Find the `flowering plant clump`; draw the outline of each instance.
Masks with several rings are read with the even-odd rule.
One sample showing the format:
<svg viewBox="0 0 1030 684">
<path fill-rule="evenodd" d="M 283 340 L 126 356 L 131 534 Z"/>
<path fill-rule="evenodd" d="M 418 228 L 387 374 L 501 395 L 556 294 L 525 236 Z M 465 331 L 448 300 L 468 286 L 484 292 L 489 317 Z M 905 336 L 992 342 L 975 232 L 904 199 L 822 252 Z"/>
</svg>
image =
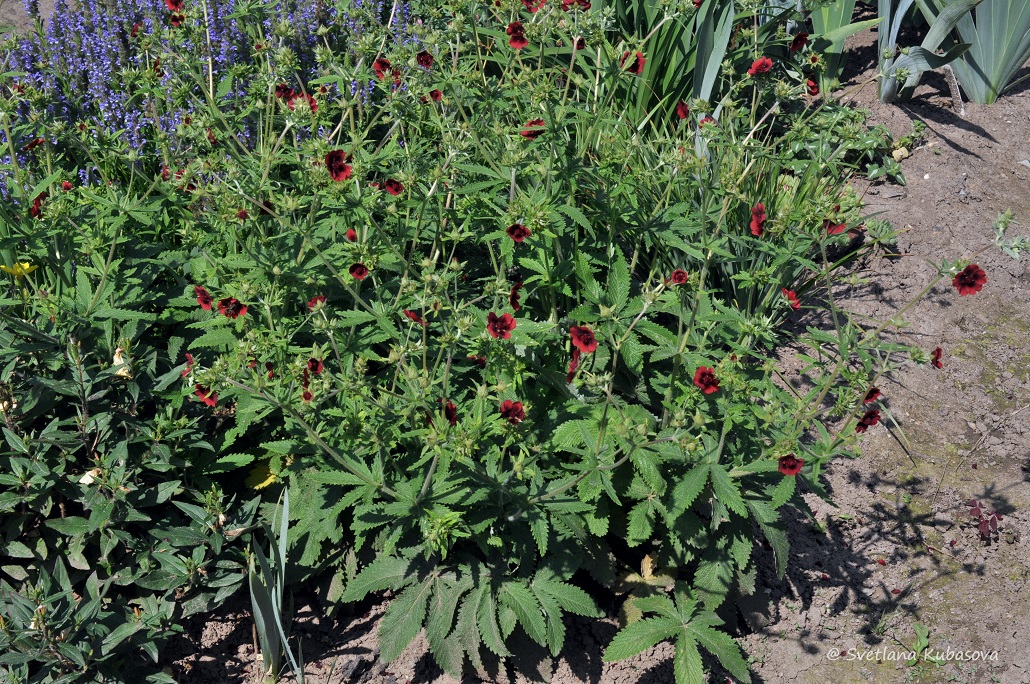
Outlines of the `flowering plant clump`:
<svg viewBox="0 0 1030 684">
<path fill-rule="evenodd" d="M 677 667 L 700 671 L 702 660 L 692 634 L 740 681 L 749 678 L 745 662 L 714 612 L 734 595 L 756 591 L 756 544 L 769 543 L 781 574 L 789 558 L 782 507 L 805 506 L 799 487 L 822 493 L 821 471 L 881 419 L 870 390 L 885 358 L 877 328 L 839 313 L 839 329 L 807 332 L 809 390 L 798 392 L 779 383 L 772 355 L 811 287 L 833 287 L 848 226 L 858 224 L 859 206 L 834 162 L 792 149 L 766 116 L 788 98 L 787 115 L 807 122 L 802 90 L 768 88 L 773 72 L 745 79 L 746 51 L 735 57 L 729 92 L 754 91 L 747 103 L 691 104 L 658 123 L 629 105 L 664 73 L 643 37 L 609 36 L 589 2 L 442 5 L 413 20 L 406 7 L 356 3 L 348 14 L 316 4 L 291 17 L 266 5 L 239 12 L 170 1 L 93 20 L 122 27 L 128 72 L 126 100 L 111 93 L 112 68 L 92 103 L 73 99 L 55 74 L 34 72 L 1 110 L 11 141 L 39 145 L 6 161 L 3 260 L 9 284 L 0 329 L 10 362 L 0 375 L 0 396 L 14 447 L 0 505 L 36 510 L 23 525 L 48 529 L 47 548 L 73 558 L 71 577 L 60 562 L 18 579 L 28 618 L 7 644 L 46 655 L 55 672 L 69 673 L 76 660 L 29 629 L 38 588 L 55 576 L 109 611 L 90 640 L 144 639 L 127 606 L 141 607 L 147 635 L 225 599 L 242 581 L 235 539 L 250 539 L 260 501 L 288 487 L 292 503 L 286 555 L 293 579 L 334 572 L 343 602 L 390 588 L 395 595 L 378 632 L 383 659 L 395 659 L 422 628 L 440 667 L 458 677 L 467 661 L 482 671 L 482 648 L 505 658 L 515 631 L 558 654 L 564 643 L 563 613 L 601 614 L 578 578 L 580 568 L 608 588 L 640 552 L 682 579 L 672 596 L 648 604 L 662 615 L 626 624 L 604 655 L 618 660 L 677 633 Z M 112 142 L 109 127 L 135 122 L 127 149 Z M 135 568 L 107 604 L 99 586 L 124 581 L 115 561 Z M 981 275 L 967 268 L 955 285 L 978 291 Z M 75 504 L 69 519 L 55 505 L 51 489 Z M 49 459 L 46 478 L 31 474 L 42 455 Z"/>
</svg>

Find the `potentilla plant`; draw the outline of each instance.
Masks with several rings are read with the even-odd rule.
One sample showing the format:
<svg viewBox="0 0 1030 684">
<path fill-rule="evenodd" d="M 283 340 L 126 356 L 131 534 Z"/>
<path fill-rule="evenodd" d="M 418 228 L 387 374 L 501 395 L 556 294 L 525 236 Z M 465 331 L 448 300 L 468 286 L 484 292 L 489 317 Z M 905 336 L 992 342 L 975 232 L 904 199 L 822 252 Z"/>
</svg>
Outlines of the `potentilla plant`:
<svg viewBox="0 0 1030 684">
<path fill-rule="evenodd" d="M 54 147 L 79 139 L 104 182 L 65 191 L 59 164 L 15 166 L 18 204 L 4 210 L 19 239 L 7 241 L 13 301 L 37 304 L 50 287 L 79 288 L 80 255 L 92 255 L 90 276 L 106 283 L 118 259 L 163 267 L 159 302 L 148 312 L 183 339 L 148 362 L 156 394 L 180 385 L 176 404 L 213 419 L 204 434 L 214 453 L 197 459 L 204 478 L 229 489 L 250 472 L 254 486 L 291 488 L 291 563 L 305 578 L 330 567 L 344 580 L 340 598 L 352 601 L 388 587 L 396 593 L 379 630 L 382 656 L 392 661 L 424 627 L 433 654 L 444 669 L 458 675 L 467 661 L 481 670 L 485 651 L 504 658 L 515 629 L 558 654 L 565 640 L 563 614 L 599 615 L 579 571 L 607 584 L 646 556 L 676 581 L 674 598 L 644 597 L 635 608 L 662 616 L 662 629 L 640 633 L 655 617 L 630 625 L 607 655 L 617 659 L 677 633 L 677 678 L 687 682 L 700 668 L 698 645 L 714 653 L 735 677 L 747 679 L 747 668 L 716 614 L 732 596 L 756 589 L 755 530 L 771 545 L 781 574 L 789 557 L 781 509 L 804 504 L 799 488 L 820 492 L 821 468 L 880 420 L 872 381 L 898 351 L 836 309 L 834 331 L 809 333 L 811 386 L 796 391 L 777 377 L 774 356 L 785 319 L 803 315 L 806 289 L 831 286 L 859 208 L 825 158 L 799 163 L 770 122 L 801 115 L 799 86 L 781 83 L 779 65 L 757 59 L 739 70 L 719 111 L 696 120 L 670 112 L 668 126 L 651 128 L 629 115 L 620 94 L 638 87 L 648 55 L 605 40 L 584 2 L 454 3 L 426 12 L 409 37 L 391 23 L 402 5 L 382 5 L 360 40 L 342 41 L 354 28 L 327 22 L 314 66 L 308 71 L 282 47 L 255 63 L 244 95 L 223 97 L 208 68 L 174 40 L 163 54 L 158 116 L 181 116 L 182 128 L 140 163 L 74 130 Z M 112 372 L 135 363 L 132 348 L 112 346 Z M 204 32 L 169 6 L 182 41 Z M 69 300 L 91 308 L 94 290 Z M 19 277 L 47 287 L 18 289 Z"/>
</svg>

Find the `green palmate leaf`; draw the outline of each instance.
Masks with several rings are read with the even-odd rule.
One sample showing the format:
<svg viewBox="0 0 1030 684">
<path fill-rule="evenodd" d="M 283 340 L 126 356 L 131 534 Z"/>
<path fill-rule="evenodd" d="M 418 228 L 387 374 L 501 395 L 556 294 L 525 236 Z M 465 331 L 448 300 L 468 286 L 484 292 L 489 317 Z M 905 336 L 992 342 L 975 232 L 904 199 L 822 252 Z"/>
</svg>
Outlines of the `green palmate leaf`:
<svg viewBox="0 0 1030 684">
<path fill-rule="evenodd" d="M 634 656 L 676 635 L 680 630 L 680 626 L 677 621 L 666 617 L 652 617 L 642 619 L 626 626 L 614 637 L 604 652 L 603 657 L 604 662 L 613 662 Z"/>
<path fill-rule="evenodd" d="M 715 656 L 723 667 L 741 682 L 751 682 L 750 673 L 739 646 L 732 637 L 725 633 L 712 628 L 711 625 L 721 624 L 721 620 L 711 613 L 702 613 L 686 628 L 688 633 L 696 639 L 704 648 Z"/>
<path fill-rule="evenodd" d="M 348 602 L 358 601 L 364 598 L 368 593 L 388 589 L 396 590 L 414 580 L 417 563 L 413 559 L 403 558 L 383 554 L 358 574 L 348 585 L 341 599 Z"/>
<path fill-rule="evenodd" d="M 546 645 L 546 626 L 544 617 L 538 601 L 534 595 L 524 584 L 513 581 L 506 581 L 501 587 L 499 594 L 501 602 L 510 607 L 517 617 L 519 622 L 531 638 L 541 645 Z"/>
<path fill-rule="evenodd" d="M 420 632 L 426 615 L 426 605 L 430 595 L 435 589 L 434 584 L 430 579 L 410 586 L 392 600 L 383 617 L 378 632 L 378 641 L 383 660 L 388 663 L 396 659 Z"/>
</svg>

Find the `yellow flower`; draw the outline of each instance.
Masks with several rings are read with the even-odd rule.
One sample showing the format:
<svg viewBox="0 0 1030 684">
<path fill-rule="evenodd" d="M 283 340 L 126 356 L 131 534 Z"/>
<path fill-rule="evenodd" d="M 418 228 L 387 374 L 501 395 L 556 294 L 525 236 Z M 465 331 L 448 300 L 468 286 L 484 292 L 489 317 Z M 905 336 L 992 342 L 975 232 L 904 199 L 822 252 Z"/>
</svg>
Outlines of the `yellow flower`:
<svg viewBox="0 0 1030 684">
<path fill-rule="evenodd" d="M 267 463 L 263 462 L 258 464 L 251 470 L 249 475 L 245 481 L 246 485 L 254 489 L 262 489 L 276 481 L 276 475 L 272 473 Z"/>
<path fill-rule="evenodd" d="M 16 263 L 12 266 L 0 265 L 0 269 L 14 276 L 20 281 L 26 275 L 39 268 L 40 267 L 32 265 L 28 262 Z"/>
</svg>

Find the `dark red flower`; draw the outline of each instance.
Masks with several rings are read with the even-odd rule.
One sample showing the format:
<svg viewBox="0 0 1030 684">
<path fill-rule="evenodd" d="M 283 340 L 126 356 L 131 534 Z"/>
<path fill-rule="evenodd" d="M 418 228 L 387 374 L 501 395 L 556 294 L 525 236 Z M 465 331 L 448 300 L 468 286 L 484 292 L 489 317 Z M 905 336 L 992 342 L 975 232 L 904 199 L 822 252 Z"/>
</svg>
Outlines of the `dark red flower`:
<svg viewBox="0 0 1030 684">
<path fill-rule="evenodd" d="M 380 57 L 373 62 L 372 68 L 379 80 L 383 80 L 389 72 L 391 74 L 391 65 L 388 59 Z"/>
<path fill-rule="evenodd" d="M 847 229 L 847 225 L 843 223 L 839 224 L 835 224 L 832 220 L 826 219 L 823 225 L 828 235 L 837 235 L 843 232 Z"/>
<path fill-rule="evenodd" d="M 42 215 L 42 203 L 48 196 L 48 192 L 43 190 L 33 201 L 32 205 L 29 210 L 30 215 L 34 218 L 39 219 Z"/>
<path fill-rule="evenodd" d="M 881 396 L 881 392 L 878 388 L 874 386 L 869 389 L 867 393 L 863 399 L 863 404 L 867 404 L 876 401 Z"/>
<path fill-rule="evenodd" d="M 194 394 L 205 404 L 210 407 L 216 406 L 217 400 L 217 394 L 206 387 L 196 383 Z"/>
<path fill-rule="evenodd" d="M 789 47 L 789 52 L 794 53 L 802 49 L 807 43 L 809 35 L 810 34 L 802 32 L 795 35 L 792 40 Z"/>
<path fill-rule="evenodd" d="M 855 431 L 858 433 L 863 433 L 870 427 L 874 426 L 880 422 L 880 411 L 877 409 L 871 409 L 865 413 L 856 426 Z"/>
<path fill-rule="evenodd" d="M 749 75 L 754 76 L 767 73 L 771 71 L 773 64 L 772 59 L 766 56 L 763 56 L 753 62 L 752 66 L 747 70 Z"/>
<path fill-rule="evenodd" d="M 786 288 L 781 288 L 782 295 L 786 298 L 791 307 L 795 310 L 799 310 L 801 306 L 795 292 Z"/>
<path fill-rule="evenodd" d="M 572 382 L 579 365 L 580 353 L 579 348 L 575 347 L 572 350 L 572 354 L 567 374 L 567 382 Z"/>
<path fill-rule="evenodd" d="M 452 427 L 456 425 L 457 419 L 457 410 L 455 404 L 449 401 L 444 402 L 441 398 L 439 402 L 444 404 L 444 416 Z"/>
<path fill-rule="evenodd" d="M 706 395 L 716 392 L 719 388 L 719 384 L 717 379 L 714 374 L 714 368 L 710 368 L 702 366 L 696 370 L 693 382 Z"/>
<path fill-rule="evenodd" d="M 562 0 L 561 4 L 561 8 L 565 13 L 577 7 L 584 10 L 589 10 L 591 7 L 591 3 L 586 0 Z"/>
<path fill-rule="evenodd" d="M 275 94 L 276 98 L 285 100 L 293 96 L 295 92 L 293 88 L 283 82 L 275 86 Z"/>
<path fill-rule="evenodd" d="M 577 51 L 585 50 L 587 46 L 584 38 L 580 37 L 575 40 L 574 46 Z"/>
<path fill-rule="evenodd" d="M 809 61 L 812 66 L 819 64 L 820 60 L 820 58 L 818 54 L 813 53 L 811 56 L 810 54 Z"/>
<path fill-rule="evenodd" d="M 423 50 L 416 55 L 416 61 L 418 65 L 426 69 L 430 69 L 433 65 L 435 60 L 432 54 L 425 50 Z"/>
<path fill-rule="evenodd" d="M 964 296 L 978 293 L 982 290 L 987 281 L 986 273 L 976 264 L 970 264 L 953 278 L 953 285 L 958 291 L 960 295 Z"/>
<path fill-rule="evenodd" d="M 182 13 L 174 13 L 170 15 L 169 20 L 170 24 L 174 27 L 179 27 L 184 20 L 185 22 L 185 15 Z"/>
<path fill-rule="evenodd" d="M 626 70 L 633 75 L 640 75 L 642 72 L 646 62 L 646 59 L 642 52 L 637 51 Z M 620 61 L 620 67 L 625 66 L 626 63 L 631 54 L 629 51 L 625 51 Z"/>
<path fill-rule="evenodd" d="M 315 295 L 307 304 L 308 310 L 314 310 L 319 307 L 325 303 L 327 299 L 325 295 Z"/>
<path fill-rule="evenodd" d="M 509 421 L 511 424 L 516 425 L 525 419 L 525 412 L 522 403 L 518 401 L 504 400 L 501 405 L 500 410 L 501 417 Z"/>
<path fill-rule="evenodd" d="M 499 317 L 493 312 L 488 313 L 488 320 L 487 329 L 490 335 L 495 338 L 506 339 L 510 339 L 512 330 L 516 328 L 516 321 L 511 315 L 506 313 Z"/>
<path fill-rule="evenodd" d="M 186 363 L 186 368 L 181 372 L 182 377 L 186 377 L 192 371 L 194 364 L 194 357 L 189 353 L 185 353 Z"/>
<path fill-rule="evenodd" d="M 426 322 L 419 314 L 415 312 L 410 310 L 404 309 L 403 314 L 409 319 L 415 323 L 426 326 Z"/>
<path fill-rule="evenodd" d="M 304 389 L 301 396 L 303 403 L 310 403 L 313 399 L 313 395 L 308 389 Z"/>
<path fill-rule="evenodd" d="M 570 334 L 573 345 L 583 353 L 591 353 L 595 351 L 598 345 L 594 332 L 588 327 L 583 326 L 572 326 L 570 330 Z"/>
<path fill-rule="evenodd" d="M 162 166 L 161 177 L 163 181 L 167 181 L 170 179 L 171 175 L 170 169 L 166 166 Z"/>
<path fill-rule="evenodd" d="M 442 93 L 439 89 L 435 89 L 429 92 L 429 98 L 434 101 L 438 102 L 442 100 Z"/>
<path fill-rule="evenodd" d="M 531 235 L 531 231 L 524 225 L 519 223 L 515 223 L 508 227 L 506 230 L 507 235 L 512 238 L 514 242 L 519 243 L 523 242 L 528 237 Z"/>
<path fill-rule="evenodd" d="M 811 79 L 807 79 L 806 83 L 808 95 L 814 97 L 818 95 L 820 91 L 819 86 L 817 82 Z"/>
<path fill-rule="evenodd" d="M 676 114 L 680 120 L 684 120 L 688 118 L 689 114 L 689 107 L 686 101 L 680 100 L 677 104 L 675 108 Z"/>
<path fill-rule="evenodd" d="M 519 292 L 523 286 L 523 282 L 519 280 L 511 289 L 509 296 L 509 303 L 513 310 L 517 312 L 521 309 Z"/>
<path fill-rule="evenodd" d="M 484 356 L 468 355 L 467 359 L 482 369 L 486 369 L 486 357 Z"/>
<path fill-rule="evenodd" d="M 718 122 L 713 117 L 709 116 L 705 116 L 700 120 L 698 126 L 702 126 L 710 124 L 711 125 L 718 125 Z"/>
<path fill-rule="evenodd" d="M 545 4 L 546 0 L 522 0 L 524 7 L 531 13 L 536 13 Z"/>
<path fill-rule="evenodd" d="M 545 131 L 545 123 L 543 119 L 538 118 L 527 121 L 520 132 L 520 135 L 528 139 L 536 139 L 539 135 Z"/>
<path fill-rule="evenodd" d="M 183 0 L 165 0 L 165 4 L 167 8 L 170 12 L 182 12 L 184 7 L 183 6 Z"/>
<path fill-rule="evenodd" d="M 510 47 L 518 51 L 528 46 L 529 43 L 525 35 L 524 28 L 521 22 L 515 21 L 508 25 L 506 32 L 509 37 L 509 43 Z"/>
<path fill-rule="evenodd" d="M 794 454 L 789 454 L 779 458 L 778 466 L 779 472 L 786 476 L 795 476 L 799 474 L 805 460 L 797 458 Z"/>
<path fill-rule="evenodd" d="M 688 274 L 685 270 L 681 269 L 675 269 L 672 273 L 669 279 L 673 284 L 680 285 L 686 284 L 688 280 Z"/>
<path fill-rule="evenodd" d="M 267 374 L 268 379 L 273 379 L 275 376 L 273 363 L 269 362 L 265 362 L 265 367 Z"/>
<path fill-rule="evenodd" d="M 197 302 L 203 310 L 211 310 L 213 300 L 210 294 L 206 290 L 206 289 L 200 286 L 195 286 L 194 290 Z"/>
<path fill-rule="evenodd" d="M 349 271 L 350 275 L 357 280 L 364 280 L 367 276 L 370 270 L 362 263 L 355 263 L 350 266 Z"/>
<path fill-rule="evenodd" d="M 767 214 L 763 203 L 759 202 L 751 209 L 751 216 L 750 227 L 751 231 L 754 236 L 761 236 L 764 232 L 764 225 L 767 219 Z"/>
<path fill-rule="evenodd" d="M 211 128 L 206 128 L 206 132 L 209 143 L 213 146 L 218 146 L 218 141 L 213 132 Z"/>
<path fill-rule="evenodd" d="M 693 3 L 696 9 L 700 9 L 703 3 L 703 0 L 693 0 Z"/>
<path fill-rule="evenodd" d="M 394 196 L 398 196 L 403 192 L 404 188 L 402 183 L 394 179 L 390 178 L 383 183 L 382 189 Z"/>
<path fill-rule="evenodd" d="M 130 32 L 130 38 L 134 38 L 138 36 L 139 31 L 142 27 L 142 23 L 134 23 Z"/>
<path fill-rule="evenodd" d="M 942 368 L 942 364 L 941 360 L 942 356 L 942 348 L 938 346 L 933 351 L 931 355 L 931 364 L 937 368 Z"/>
<path fill-rule="evenodd" d="M 346 230 L 345 234 L 346 240 L 353 242 L 357 241 L 357 232 L 352 228 Z"/>
<path fill-rule="evenodd" d="M 257 358 L 253 357 L 249 360 L 248 365 L 247 364 L 248 369 L 253 369 L 257 367 L 258 362 Z"/>
<path fill-rule="evenodd" d="M 291 111 L 295 110 L 295 104 L 298 99 L 306 98 L 309 108 L 312 113 L 316 113 L 318 110 L 317 102 L 313 96 L 309 94 L 299 93 L 292 93 L 287 100 L 287 105 Z"/>
<path fill-rule="evenodd" d="M 245 220 L 249 217 L 249 213 L 244 209 L 240 209 L 237 213 L 237 218 L 240 220 Z"/>
<path fill-rule="evenodd" d="M 22 152 L 31 150 L 45 142 L 45 138 L 40 137 L 31 141 L 22 148 Z"/>
<path fill-rule="evenodd" d="M 320 375 L 323 371 L 324 368 L 323 363 L 320 359 L 314 358 L 313 357 L 308 359 L 307 366 L 307 370 L 313 375 Z"/>
<path fill-rule="evenodd" d="M 333 181 L 340 182 L 349 179 L 352 173 L 352 167 L 349 163 L 352 157 L 344 151 L 337 149 L 327 153 L 325 159 L 325 164 Z"/>
<path fill-rule="evenodd" d="M 228 318 L 233 319 L 243 316 L 247 313 L 248 307 L 240 302 L 235 298 L 229 298 L 219 299 L 218 306 L 218 311 Z"/>
</svg>

